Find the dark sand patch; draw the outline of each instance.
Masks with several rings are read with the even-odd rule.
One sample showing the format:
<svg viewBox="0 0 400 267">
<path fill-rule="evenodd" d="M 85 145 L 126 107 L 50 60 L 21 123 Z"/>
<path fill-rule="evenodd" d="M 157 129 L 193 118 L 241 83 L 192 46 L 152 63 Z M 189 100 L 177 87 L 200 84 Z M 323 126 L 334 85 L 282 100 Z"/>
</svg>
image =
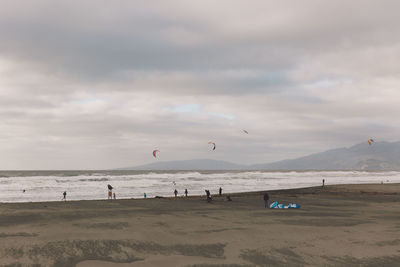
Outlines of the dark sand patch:
<svg viewBox="0 0 400 267">
<path fill-rule="evenodd" d="M 73 240 L 69 241 L 50 242 L 43 245 L 26 246 L 18 248 L 11 248 L 5 249 L 1 256 L 5 256 L 18 259 L 26 255 L 30 260 L 32 265 L 44 262 L 49 262 L 50 266 L 65 267 L 74 266 L 81 261 L 94 260 L 99 260 L 117 263 L 128 263 L 144 259 L 136 256 L 137 253 L 156 254 L 162 254 L 166 255 L 177 254 L 187 256 L 198 256 L 210 258 L 222 258 L 224 254 L 224 249 L 225 245 L 221 244 L 205 244 L 199 245 L 185 244 L 181 244 L 165 246 L 151 242 L 138 242 L 130 240 Z"/>
<path fill-rule="evenodd" d="M 313 218 L 309 218 L 306 220 L 301 219 L 295 220 L 278 220 L 283 224 L 293 225 L 306 226 L 328 227 L 342 227 L 340 226 L 346 227 L 369 223 L 370 222 L 365 220 L 347 219 L 346 220 L 340 219 L 329 219 Z"/>
<path fill-rule="evenodd" d="M 376 245 L 381 246 L 399 246 L 400 244 L 400 239 L 393 239 L 395 240 L 385 241 L 377 242 Z"/>
<path fill-rule="evenodd" d="M 124 228 L 129 227 L 129 223 L 125 222 L 111 222 L 107 223 L 96 223 L 82 224 L 84 223 L 78 224 L 72 224 L 75 226 L 87 228 L 92 228 L 107 229 L 111 229 L 120 230 Z"/>
<path fill-rule="evenodd" d="M 42 215 L 35 213 L 24 213 L 22 214 L 14 214 L 10 215 L 6 214 L 2 214 L 0 217 L 0 225 L 1 227 L 5 227 L 17 225 L 22 224 L 28 224 L 34 223 L 40 221 L 44 219 Z"/>
<path fill-rule="evenodd" d="M 361 266 L 366 267 L 374 267 L 378 266 L 391 267 L 398 267 L 400 262 L 400 256 L 392 256 L 378 257 L 366 258 L 360 259 L 348 256 L 342 257 L 329 257 L 323 256 L 328 262 L 329 266 L 340 266 L 357 267 Z"/>
<path fill-rule="evenodd" d="M 16 233 L 0 233 L 0 238 L 15 237 L 35 237 L 39 235 L 36 233 L 19 232 L 18 232 Z"/>
<path fill-rule="evenodd" d="M 238 231 L 246 229 L 247 228 L 241 227 L 233 227 L 231 228 L 222 228 L 216 229 L 204 230 L 194 231 L 194 233 L 214 233 L 227 231 L 236 230 Z"/>
<path fill-rule="evenodd" d="M 273 266 L 277 267 L 284 266 L 303 266 L 305 263 L 302 257 L 297 254 L 288 248 L 281 248 L 277 249 L 274 249 L 269 252 L 268 255 L 256 250 L 243 250 L 240 256 L 244 260 L 248 261 L 257 266 Z"/>
</svg>

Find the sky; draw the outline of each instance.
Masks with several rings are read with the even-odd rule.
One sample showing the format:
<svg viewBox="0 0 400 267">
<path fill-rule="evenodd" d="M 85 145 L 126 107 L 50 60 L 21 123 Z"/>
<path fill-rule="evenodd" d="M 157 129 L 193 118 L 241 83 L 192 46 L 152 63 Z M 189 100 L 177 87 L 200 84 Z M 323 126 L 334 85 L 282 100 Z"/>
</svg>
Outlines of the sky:
<svg viewBox="0 0 400 267">
<path fill-rule="evenodd" d="M 133 0 L 97 1 L 16 1 L 0 0 L 0 169 L 107 169 L 133 166 L 160 161 L 208 158 L 245 164 L 264 163 L 302 156 L 334 148 L 350 146 L 373 138 L 377 141 L 400 141 L 400 28 L 400 1 L 339 0 L 335 1 L 304 0 L 272 1 L 265 0 L 175 1 L 166 0 L 138 1 Z M 153 149 L 160 149 L 157 160 L 152 155 Z M 213 152 L 209 140 L 218 144 Z"/>
</svg>

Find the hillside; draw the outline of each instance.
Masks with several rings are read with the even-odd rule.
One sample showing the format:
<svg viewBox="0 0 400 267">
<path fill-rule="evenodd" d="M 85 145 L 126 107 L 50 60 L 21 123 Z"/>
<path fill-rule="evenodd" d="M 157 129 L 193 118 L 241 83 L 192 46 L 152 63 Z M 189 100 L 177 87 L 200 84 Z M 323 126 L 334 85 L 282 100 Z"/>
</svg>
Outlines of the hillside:
<svg viewBox="0 0 400 267">
<path fill-rule="evenodd" d="M 205 159 L 174 161 L 164 161 L 133 167 L 120 169 L 123 170 L 378 170 L 400 170 L 400 142 L 376 142 L 369 146 L 366 141 L 348 148 L 339 148 L 298 158 L 263 164 L 245 165 L 236 164 L 225 161 Z"/>
</svg>

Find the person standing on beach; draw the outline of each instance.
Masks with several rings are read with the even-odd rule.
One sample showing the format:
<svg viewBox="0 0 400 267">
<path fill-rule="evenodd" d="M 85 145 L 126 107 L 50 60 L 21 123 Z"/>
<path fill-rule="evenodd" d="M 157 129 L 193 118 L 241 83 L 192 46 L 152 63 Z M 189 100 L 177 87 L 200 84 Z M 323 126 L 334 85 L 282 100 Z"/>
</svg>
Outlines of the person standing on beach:
<svg viewBox="0 0 400 267">
<path fill-rule="evenodd" d="M 107 185 L 108 189 L 108 199 L 112 199 L 112 191 L 113 187 L 109 184 Z"/>
<path fill-rule="evenodd" d="M 208 203 L 209 202 L 213 199 L 212 198 L 209 190 L 205 190 Z"/>
<path fill-rule="evenodd" d="M 264 196 L 265 208 L 269 207 L 268 206 L 269 197 L 268 193 L 265 193 Z"/>
<path fill-rule="evenodd" d="M 114 201 L 116 198 L 116 193 L 114 191 L 113 196 Z"/>
<path fill-rule="evenodd" d="M 174 191 L 175 198 L 176 197 L 177 197 L 178 192 L 176 188 Z"/>
<path fill-rule="evenodd" d="M 325 181 L 325 179 L 322 179 L 322 187 L 324 187 Z"/>
<path fill-rule="evenodd" d="M 222 188 L 220 186 L 219 191 L 219 196 L 223 195 L 222 194 Z"/>
<path fill-rule="evenodd" d="M 66 201 L 66 197 L 67 193 L 65 190 L 63 193 L 63 200 Z"/>
<path fill-rule="evenodd" d="M 185 189 L 185 194 L 186 198 L 188 195 L 188 191 L 189 190 Z"/>
</svg>

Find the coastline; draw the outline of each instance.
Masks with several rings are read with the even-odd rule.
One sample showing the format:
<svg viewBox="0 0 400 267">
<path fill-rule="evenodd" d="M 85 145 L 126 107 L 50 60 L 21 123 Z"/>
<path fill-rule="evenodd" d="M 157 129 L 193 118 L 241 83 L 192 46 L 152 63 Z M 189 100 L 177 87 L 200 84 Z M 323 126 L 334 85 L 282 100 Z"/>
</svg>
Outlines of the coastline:
<svg viewBox="0 0 400 267">
<path fill-rule="evenodd" d="M 231 193 L 232 202 L 226 201 L 225 194 L 221 197 L 214 195 L 212 203 L 207 203 L 204 196 L 150 198 L 145 199 L 89 200 L 46 202 L 0 203 L 0 263 L 5 265 L 72 266 L 155 266 L 207 266 L 254 266 L 268 264 L 276 266 L 329 265 L 343 266 L 374 265 L 394 266 L 400 259 L 398 248 L 400 244 L 399 224 L 400 194 L 400 184 L 355 184 L 351 185 L 336 185 L 269 191 L 271 202 L 275 200 L 285 204 L 298 203 L 301 209 L 265 209 L 262 196 L 265 191 L 238 193 Z"/>
</svg>

